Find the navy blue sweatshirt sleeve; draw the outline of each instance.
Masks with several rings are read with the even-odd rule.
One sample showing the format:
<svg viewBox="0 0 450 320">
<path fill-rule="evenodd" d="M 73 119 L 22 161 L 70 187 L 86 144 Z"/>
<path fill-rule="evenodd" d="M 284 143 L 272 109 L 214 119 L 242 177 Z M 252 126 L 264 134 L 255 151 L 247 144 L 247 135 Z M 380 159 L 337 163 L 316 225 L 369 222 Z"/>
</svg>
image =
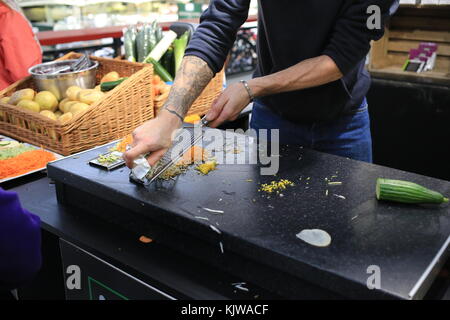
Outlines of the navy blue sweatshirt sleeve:
<svg viewBox="0 0 450 320">
<path fill-rule="evenodd" d="M 15 288 L 29 280 L 37 273 L 41 266 L 41 246 L 40 219 L 21 207 L 17 194 L 13 192 L 7 192 L 0 188 L 0 289 L 7 290 Z"/>
<path fill-rule="evenodd" d="M 395 11 L 398 6 L 399 0 L 348 0 L 343 6 L 342 10 L 336 21 L 334 29 L 329 42 L 323 53 L 333 59 L 343 75 L 345 75 L 361 62 L 368 53 L 370 49 L 370 42 L 373 40 L 379 40 L 384 35 L 385 25 L 388 19 Z M 381 10 L 381 28 L 372 30 L 368 28 L 367 23 L 371 14 L 367 13 L 368 8 L 372 5 L 377 5 Z"/>
<path fill-rule="evenodd" d="M 240 26 L 247 20 L 250 2 L 250 0 L 211 0 L 209 6 L 202 15 L 200 19 L 200 24 L 193 36 L 186 51 L 186 56 L 191 55 L 199 57 L 206 62 L 214 73 L 219 72 L 222 68 L 228 54 L 236 38 L 236 34 Z"/>
</svg>

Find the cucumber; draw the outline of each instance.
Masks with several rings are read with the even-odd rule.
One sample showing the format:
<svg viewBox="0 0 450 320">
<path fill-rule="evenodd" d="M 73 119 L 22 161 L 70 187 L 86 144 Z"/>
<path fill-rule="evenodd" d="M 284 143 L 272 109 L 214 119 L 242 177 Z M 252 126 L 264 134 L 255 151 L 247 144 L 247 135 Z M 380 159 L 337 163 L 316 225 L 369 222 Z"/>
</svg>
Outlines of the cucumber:
<svg viewBox="0 0 450 320">
<path fill-rule="evenodd" d="M 150 52 L 149 47 L 148 33 L 144 25 L 138 32 L 136 36 L 136 40 L 137 60 L 138 62 L 142 62 L 148 54 Z"/>
<path fill-rule="evenodd" d="M 154 71 L 160 76 L 162 80 L 166 82 L 171 81 L 173 81 L 173 79 L 169 72 L 158 62 L 154 59 L 150 57 L 149 56 L 148 61 L 153 64 L 154 68 Z"/>
<path fill-rule="evenodd" d="M 181 37 L 177 39 L 173 42 L 174 50 L 175 70 L 175 74 L 177 73 L 179 68 L 180 68 L 184 55 L 188 43 L 189 35 L 189 31 L 186 31 Z"/>
<path fill-rule="evenodd" d="M 145 27 L 148 44 L 148 47 L 146 57 L 147 57 L 150 52 L 151 52 L 158 42 L 155 36 L 155 33 L 151 25 L 149 24 L 148 23 Z"/>
<path fill-rule="evenodd" d="M 156 41 L 159 42 L 163 37 L 163 32 L 161 27 L 159 26 L 157 26 L 155 31 Z"/>
<path fill-rule="evenodd" d="M 378 200 L 384 200 L 414 204 L 428 203 L 439 204 L 449 202 L 449 199 L 444 197 L 443 195 L 438 192 L 428 189 L 418 184 L 406 181 L 378 178 L 376 185 L 376 196 Z"/>
<path fill-rule="evenodd" d="M 127 79 L 127 77 L 123 77 L 125 78 L 120 78 L 119 80 L 106 82 L 101 83 L 100 86 L 101 91 L 104 92 L 109 91 L 113 89 Z"/>
<path fill-rule="evenodd" d="M 174 76 L 174 71 L 173 73 L 174 67 L 174 51 L 172 47 L 169 47 L 169 48 L 163 56 L 160 62 L 162 65 L 166 70 L 166 71 L 170 73 L 173 78 Z"/>
<path fill-rule="evenodd" d="M 136 32 L 134 28 L 125 28 L 123 32 L 124 36 L 124 37 L 125 59 L 132 62 L 136 62 Z"/>
</svg>

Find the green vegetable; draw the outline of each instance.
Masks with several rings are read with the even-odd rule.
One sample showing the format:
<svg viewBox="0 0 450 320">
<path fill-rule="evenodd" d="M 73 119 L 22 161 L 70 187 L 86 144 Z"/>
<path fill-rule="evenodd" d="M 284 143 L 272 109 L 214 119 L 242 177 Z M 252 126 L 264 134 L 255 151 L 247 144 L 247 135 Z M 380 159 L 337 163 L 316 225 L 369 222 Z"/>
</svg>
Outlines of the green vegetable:
<svg viewBox="0 0 450 320">
<path fill-rule="evenodd" d="M 174 76 L 174 71 L 173 73 L 174 67 L 174 51 L 172 47 L 171 46 L 163 56 L 161 60 L 161 63 L 164 68 L 170 73 L 173 78 Z"/>
<path fill-rule="evenodd" d="M 175 69 L 175 73 L 177 72 L 181 65 L 182 60 L 187 46 L 189 35 L 189 31 L 186 31 L 180 38 L 175 40 L 174 43 L 174 49 Z"/>
<path fill-rule="evenodd" d="M 109 155 L 99 155 L 97 159 L 97 160 L 100 164 L 107 165 L 111 164 L 119 160 L 120 159 L 117 155 L 111 154 L 107 154 Z"/>
<path fill-rule="evenodd" d="M 29 146 L 25 146 L 27 145 L 20 144 L 20 145 L 16 147 L 6 148 L 0 150 L 0 160 L 4 160 L 15 157 L 23 153 L 28 151 L 35 150 L 36 148 Z"/>
<path fill-rule="evenodd" d="M 125 55 L 125 59 L 132 62 L 136 62 L 136 32 L 135 28 L 127 28 L 123 30 L 124 36 L 124 43 Z"/>
<path fill-rule="evenodd" d="M 136 37 L 136 53 L 137 59 L 135 59 L 139 62 L 142 62 L 142 56 L 145 54 L 143 53 L 144 47 L 144 38 L 145 34 L 144 33 L 144 29 L 142 28 L 141 30 L 137 32 Z"/>
<path fill-rule="evenodd" d="M 157 34 L 158 25 L 157 24 L 157 20 L 154 20 L 151 25 L 152 33 L 153 38 L 154 38 L 155 45 L 162 39 L 158 39 Z"/>
<path fill-rule="evenodd" d="M 162 80 L 166 82 L 171 81 L 173 81 L 173 79 L 169 72 L 158 62 L 154 60 L 154 59 L 150 57 L 149 60 L 149 62 L 153 64 L 155 72 L 160 76 Z"/>
<path fill-rule="evenodd" d="M 146 56 L 147 57 L 149 53 L 153 50 L 158 42 L 155 35 L 155 31 L 153 27 L 154 26 L 148 25 L 146 27 L 146 31 L 148 38 L 148 50 Z"/>
<path fill-rule="evenodd" d="M 141 63 L 150 52 L 151 51 L 150 44 L 151 46 L 150 39 L 150 26 L 146 25 L 144 25 L 137 34 L 136 39 L 136 45 L 138 60 Z"/>
<path fill-rule="evenodd" d="M 126 77 L 122 78 L 118 79 L 120 80 L 105 82 L 101 83 L 100 86 L 101 91 L 104 92 L 109 91 L 113 89 L 120 84 L 125 80 L 128 78 Z"/>
<path fill-rule="evenodd" d="M 154 29 L 156 29 L 155 31 L 156 41 L 159 42 L 163 37 L 163 32 L 161 27 L 159 26 L 158 26 Z"/>
<path fill-rule="evenodd" d="M 146 58 L 143 63 L 149 63 L 151 58 L 152 59 L 158 62 L 176 38 L 177 36 L 175 32 L 171 30 L 169 30 L 164 36 L 157 44 Z"/>
<path fill-rule="evenodd" d="M 378 177 L 376 185 L 376 196 L 378 200 L 386 200 L 407 203 L 419 204 L 420 203 L 430 203 L 439 204 L 448 202 L 450 200 L 439 193 L 431 190 L 412 182 L 379 178 Z"/>
</svg>

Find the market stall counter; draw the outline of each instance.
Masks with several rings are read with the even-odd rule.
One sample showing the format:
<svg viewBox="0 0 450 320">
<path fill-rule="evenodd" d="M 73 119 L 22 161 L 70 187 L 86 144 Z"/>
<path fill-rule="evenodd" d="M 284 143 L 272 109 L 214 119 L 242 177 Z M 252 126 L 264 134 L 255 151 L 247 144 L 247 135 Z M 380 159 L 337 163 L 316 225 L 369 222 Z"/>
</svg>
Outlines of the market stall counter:
<svg viewBox="0 0 450 320">
<path fill-rule="evenodd" d="M 55 186 L 48 186 L 48 181 L 43 180 L 17 188 L 25 207 L 40 215 L 48 229 L 63 239 L 60 245 L 64 266 L 85 264 L 90 271 L 96 263 L 103 266 L 86 280 L 91 291 L 109 289 L 125 297 L 139 298 L 150 297 L 129 289 L 130 277 L 144 285 L 149 285 L 143 279 L 152 279 L 151 288 L 164 292 L 164 298 L 198 298 L 201 294 L 183 294 L 171 277 L 144 267 L 146 263 L 159 264 L 153 253 L 156 248 L 175 261 L 179 259 L 180 270 L 173 272 L 179 277 L 200 270 L 210 270 L 194 277 L 187 276 L 192 285 L 198 279 L 215 286 L 210 297 L 236 298 L 236 292 L 247 298 L 271 297 L 298 298 L 347 298 L 420 299 L 425 297 L 448 256 L 450 221 L 448 205 L 432 206 L 416 206 L 377 201 L 375 197 L 375 180 L 380 177 L 412 181 L 449 195 L 449 182 L 291 146 L 282 147 L 279 154 L 279 172 L 275 175 L 260 175 L 260 164 L 219 164 L 216 170 L 205 176 L 192 169 L 172 180 L 160 182 L 145 187 L 130 182 L 127 167 L 106 172 L 87 163 L 111 146 L 106 146 L 51 163 L 48 167 L 48 176 L 55 181 Z M 301 240 L 297 235 L 304 229 L 322 229 L 331 236 L 331 243 L 325 247 L 314 246 Z M 114 239 L 113 248 L 121 247 L 121 234 L 134 234 L 135 248 L 111 256 L 111 248 L 102 253 L 108 239 Z M 288 181 L 283 191 L 270 193 L 266 184 Z M 63 217 L 78 225 L 78 233 L 61 223 Z M 217 287 L 217 282 L 233 289 L 231 296 Z M 107 277 L 107 268 L 119 272 L 121 276 Z M 107 234 L 114 228 L 121 231 L 115 235 Z M 59 204 L 54 200 L 53 189 L 57 192 Z M 139 252 L 136 248 L 145 246 L 148 251 Z M 65 277 L 66 287 L 71 275 L 70 271 Z M 66 296 L 78 291 L 66 289 Z M 94 235 L 84 237 L 89 231 L 94 229 Z M 202 265 L 203 269 L 195 268 L 192 263 Z M 48 194 L 39 198 L 34 193 Z M 89 221 L 98 221 L 96 227 Z"/>
</svg>

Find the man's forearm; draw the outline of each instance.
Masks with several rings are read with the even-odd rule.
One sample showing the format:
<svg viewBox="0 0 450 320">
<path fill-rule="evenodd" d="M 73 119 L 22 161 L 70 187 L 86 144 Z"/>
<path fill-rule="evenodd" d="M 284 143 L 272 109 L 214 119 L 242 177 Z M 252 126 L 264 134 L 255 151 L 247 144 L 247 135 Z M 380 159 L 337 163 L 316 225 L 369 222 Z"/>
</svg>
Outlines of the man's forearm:
<svg viewBox="0 0 450 320">
<path fill-rule="evenodd" d="M 329 57 L 324 55 L 314 58 L 305 60 L 293 66 L 273 74 L 253 79 L 248 82 L 255 96 L 258 97 L 270 95 L 285 92 L 300 90 L 318 86 L 338 80 L 343 76 L 334 61 Z"/>
<path fill-rule="evenodd" d="M 177 74 L 173 85 L 169 94 L 168 98 L 163 107 L 164 108 L 175 111 L 183 117 L 184 117 L 194 101 L 201 93 L 213 77 L 213 72 L 205 61 L 195 56 L 186 56 L 183 60 L 180 68 Z"/>
</svg>

